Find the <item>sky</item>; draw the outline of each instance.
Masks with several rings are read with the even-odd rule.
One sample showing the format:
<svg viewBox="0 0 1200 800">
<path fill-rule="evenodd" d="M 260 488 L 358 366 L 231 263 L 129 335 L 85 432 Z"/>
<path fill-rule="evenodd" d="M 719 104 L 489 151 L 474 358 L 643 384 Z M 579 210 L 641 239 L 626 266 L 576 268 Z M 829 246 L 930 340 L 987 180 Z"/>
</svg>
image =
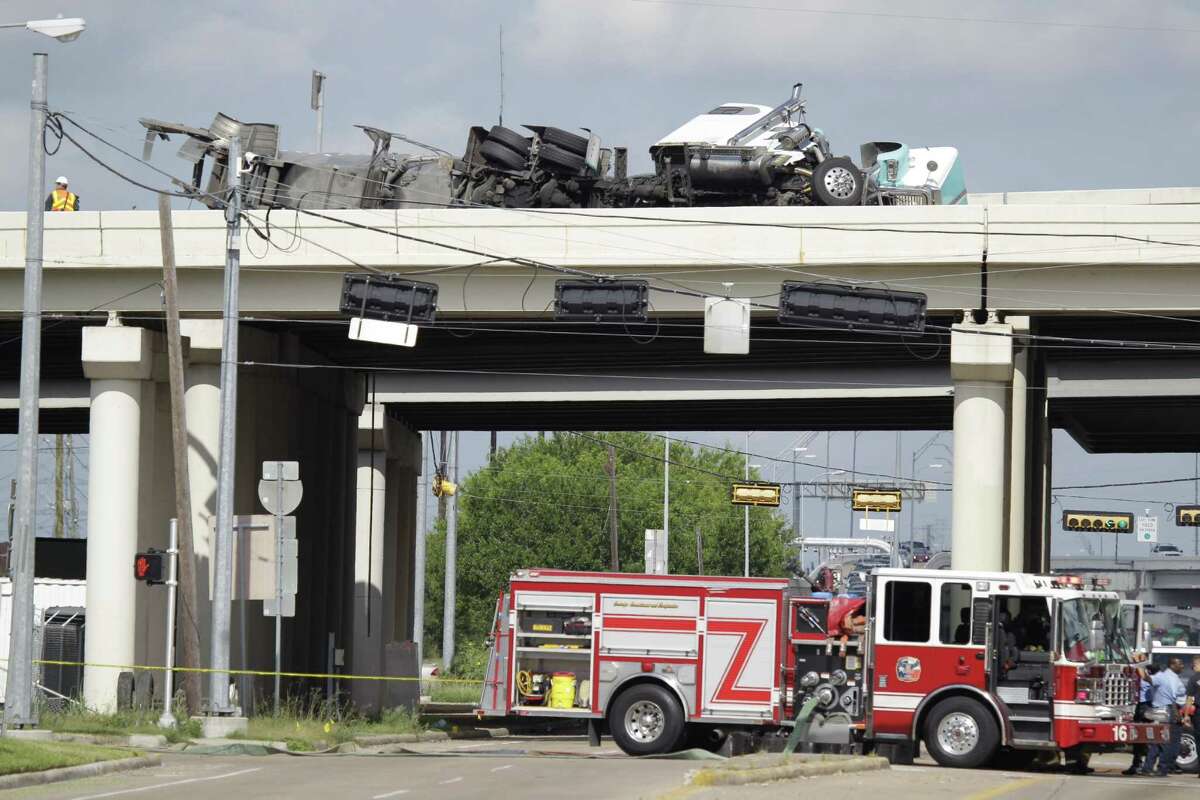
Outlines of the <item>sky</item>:
<svg viewBox="0 0 1200 800">
<path fill-rule="evenodd" d="M 142 116 L 206 126 L 218 110 L 245 121 L 278 123 L 285 149 L 313 149 L 315 118 L 309 107 L 310 70 L 326 72 L 325 149 L 366 153 L 370 144 L 354 123 L 378 126 L 457 152 L 464 147 L 469 126 L 495 124 L 500 110 L 500 42 L 503 29 L 504 120 L 511 127 L 524 123 L 591 129 L 608 145 L 629 146 L 633 171 L 649 169 L 646 147 L 696 114 L 728 101 L 778 104 L 802 81 L 811 124 L 823 129 L 837 152 L 857 157 L 861 142 L 882 139 L 958 147 L 971 192 L 1198 185 L 1194 147 L 1200 128 L 1195 79 L 1200 62 L 1200 4 L 1182 0 L 1034 2 L 1030 0 L 909 0 L 902 4 L 822 0 L 443 0 L 437 3 L 288 0 L 195 3 L 10 1 L 3 4 L 3 22 L 62 15 L 86 17 L 89 30 L 77 41 L 66 45 L 20 30 L 0 30 L 0 144 L 11 156 L 0 160 L 0 210 L 24 209 L 31 55 L 35 49 L 50 53 L 49 103 L 128 151 L 142 152 Z M 1194 454 L 1088 456 L 1061 430 L 1055 434 L 1054 481 L 1061 485 L 1192 475 Z M 115 178 L 66 143 L 47 162 L 47 179 L 67 174 L 85 209 L 151 208 L 154 196 Z M 865 433 L 852 450 L 850 433 L 835 433 L 829 461 L 885 473 L 894 467 L 894 433 Z M 1192 484 L 1121 489 L 1122 507 L 1148 508 L 1161 519 L 1162 538 L 1193 550 L 1193 531 L 1175 528 L 1162 503 L 1192 499 Z M 1053 543 L 1056 554 L 1081 554 L 1111 547 L 1095 537 L 1058 532 Z M 802 432 L 753 434 L 751 451 L 787 454 Z M 918 524 L 948 530 L 950 504 L 941 498 L 917 506 Z M 96 154 L 157 187 L 167 179 L 100 145 Z M 185 178 L 188 166 L 173 155 L 178 144 L 158 143 L 153 163 Z M 487 434 L 466 434 L 463 466 L 483 464 Z M 13 439 L 0 435 L 0 484 L 7 484 Z M 904 433 L 902 463 L 933 433 Z M 704 441 L 742 446 L 743 434 L 705 434 Z M 1056 513 L 1066 505 L 1103 501 L 1061 496 Z M 819 502 L 810 499 L 805 511 L 820 514 Z"/>
<path fill-rule="evenodd" d="M 314 114 L 309 108 L 310 72 L 326 72 L 325 150 L 365 152 L 369 143 L 354 123 L 374 125 L 460 152 L 471 124 L 494 124 L 499 113 L 500 31 L 503 27 L 505 122 L 591 128 L 608 144 L 629 146 L 633 169 L 648 169 L 647 146 L 691 117 L 729 100 L 775 105 L 802 81 L 811 123 L 824 129 L 836 151 L 857 157 L 860 143 L 878 138 L 958 147 L 971 191 L 992 191 L 1196 185 L 1192 144 L 1200 130 L 1193 80 L 1200 62 L 1200 5 L 1182 0 L 1034 2 L 911 0 L 903 4 L 804 0 L 444 0 L 438 3 L 289 0 L 188 3 L 37 1 L 4 2 L 5 22 L 63 14 L 87 18 L 89 29 L 75 43 L 63 44 L 20 30 L 0 30 L 0 143 L 14 156 L 0 161 L 0 210 L 23 208 L 26 170 L 30 52 L 42 48 L 50 54 L 50 107 L 71 112 L 115 143 L 140 154 L 143 116 L 207 125 L 218 110 L 246 121 L 277 122 L 285 149 L 314 148 Z M 67 173 L 86 208 L 150 207 L 150 193 L 122 184 L 67 146 L 48 161 L 48 179 Z M 159 144 L 154 161 L 180 177 L 187 173 L 172 144 Z"/>
</svg>

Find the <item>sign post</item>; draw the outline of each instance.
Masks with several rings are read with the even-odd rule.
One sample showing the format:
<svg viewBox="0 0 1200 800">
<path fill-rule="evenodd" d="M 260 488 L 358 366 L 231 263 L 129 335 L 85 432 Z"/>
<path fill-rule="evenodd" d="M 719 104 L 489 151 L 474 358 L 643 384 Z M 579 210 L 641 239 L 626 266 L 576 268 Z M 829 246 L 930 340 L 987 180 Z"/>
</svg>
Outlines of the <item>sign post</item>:
<svg viewBox="0 0 1200 800">
<path fill-rule="evenodd" d="M 285 544 L 285 516 L 294 511 L 302 499 L 303 487 L 299 477 L 298 461 L 266 461 L 262 467 L 262 478 L 258 486 L 259 499 L 265 509 L 275 516 L 275 602 L 268 601 L 264 603 L 264 613 L 271 614 L 275 617 L 275 634 L 274 714 L 278 714 L 280 701 L 282 616 L 294 616 L 296 586 L 291 586 L 291 592 L 285 592 L 284 580 Z M 297 558 L 294 549 L 291 558 Z"/>
<path fill-rule="evenodd" d="M 168 594 L 166 625 L 165 667 L 163 696 L 163 711 L 158 723 L 161 728 L 169 728 L 175 726 L 175 719 L 172 713 L 174 656 L 175 620 L 178 580 L 178 543 L 177 520 L 172 518 L 169 527 L 169 544 L 167 552 L 169 561 L 167 582 Z"/>
</svg>

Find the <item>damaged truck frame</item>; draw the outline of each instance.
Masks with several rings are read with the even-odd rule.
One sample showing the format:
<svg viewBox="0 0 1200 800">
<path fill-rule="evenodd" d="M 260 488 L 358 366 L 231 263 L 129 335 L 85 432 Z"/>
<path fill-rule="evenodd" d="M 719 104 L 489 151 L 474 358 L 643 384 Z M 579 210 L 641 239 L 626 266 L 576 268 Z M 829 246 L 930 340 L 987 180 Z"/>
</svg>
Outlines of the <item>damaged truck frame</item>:
<svg viewBox="0 0 1200 800">
<path fill-rule="evenodd" d="M 957 204 L 965 202 L 965 185 L 954 147 L 911 148 L 897 142 L 870 142 L 861 147 L 861 167 L 845 156 L 835 155 L 823 131 L 808 124 L 799 83 L 789 98 L 777 107 L 731 101 L 695 117 L 649 147 L 654 173 L 629 176 L 627 148 L 602 146 L 598 135 L 542 125 L 527 125 L 528 136 L 503 126 L 471 127 L 462 157 L 392 132 L 359 124 L 373 146 L 369 155 L 306 153 L 280 150 L 279 126 L 267 123 L 243 123 L 220 113 L 208 129 L 144 118 L 147 160 L 155 140 L 177 134 L 187 136 L 178 155 L 193 164 L 191 180 L 176 183 L 212 208 L 220 206 L 229 140 L 236 135 L 246 156 L 246 208 L 393 208 L 418 207 L 601 208 L 725 206 L 820 206 Z M 426 152 L 420 155 L 392 152 L 395 140 L 412 144 Z M 203 165 L 212 157 L 206 182 Z"/>
</svg>

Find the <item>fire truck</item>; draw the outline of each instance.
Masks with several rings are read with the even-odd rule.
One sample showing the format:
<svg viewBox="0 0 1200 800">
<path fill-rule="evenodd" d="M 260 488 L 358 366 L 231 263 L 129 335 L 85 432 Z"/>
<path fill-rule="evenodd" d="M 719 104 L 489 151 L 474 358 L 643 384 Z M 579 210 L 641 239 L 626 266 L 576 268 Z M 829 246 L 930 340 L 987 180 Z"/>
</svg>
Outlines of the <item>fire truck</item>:
<svg viewBox="0 0 1200 800">
<path fill-rule="evenodd" d="M 876 752 L 906 764 L 924 748 L 941 765 L 960 767 L 1019 763 L 1043 755 L 1086 761 L 1091 753 L 1168 740 L 1166 726 L 1132 721 L 1139 683 L 1121 627 L 1121 603 L 1117 593 L 1085 589 L 1078 578 L 1029 574 L 885 568 L 872 573 L 865 596 L 828 594 L 786 579 L 608 573 L 537 569 L 516 571 L 497 602 L 489 662 L 478 715 L 586 719 L 595 744 L 604 728 L 629 755 L 659 754 L 690 746 L 742 742 L 739 750 L 796 748 L 822 752 Z"/>
</svg>

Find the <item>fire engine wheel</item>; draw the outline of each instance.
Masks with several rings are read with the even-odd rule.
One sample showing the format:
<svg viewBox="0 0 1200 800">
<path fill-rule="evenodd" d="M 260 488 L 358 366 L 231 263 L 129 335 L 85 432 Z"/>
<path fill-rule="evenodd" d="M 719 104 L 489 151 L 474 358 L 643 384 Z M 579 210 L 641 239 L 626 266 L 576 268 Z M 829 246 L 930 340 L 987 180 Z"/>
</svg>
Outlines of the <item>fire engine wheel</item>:
<svg viewBox="0 0 1200 800">
<path fill-rule="evenodd" d="M 864 182 L 862 173 L 849 157 L 840 156 L 826 159 L 813 170 L 811 181 L 813 192 L 818 204 L 828 206 L 845 206 L 860 205 L 862 198 Z"/>
<path fill-rule="evenodd" d="M 523 157 L 528 157 L 531 147 L 531 140 L 508 128 L 496 124 L 488 132 L 488 139 L 499 143 L 507 147 Z"/>
<path fill-rule="evenodd" d="M 926 720 L 925 731 L 925 742 L 931 756 L 942 766 L 969 768 L 979 767 L 991 760 L 997 749 L 1000 739 L 998 727 L 990 712 L 979 702 L 965 697 L 954 697 L 938 703 L 930 712 Z"/>
<path fill-rule="evenodd" d="M 623 751 L 631 755 L 653 755 L 672 752 L 684 736 L 683 712 L 677 699 L 665 687 L 655 684 L 640 684 L 622 692 L 613 703 L 609 712 L 609 726 L 612 737 Z"/>
<path fill-rule="evenodd" d="M 527 162 L 526 158 L 516 153 L 506 146 L 498 141 L 487 140 L 480 147 L 479 154 L 492 165 L 505 169 L 516 171 L 522 170 Z"/>
<path fill-rule="evenodd" d="M 1193 731 L 1184 730 L 1181 736 L 1179 754 L 1176 761 L 1177 765 L 1185 772 L 1195 772 L 1200 771 L 1200 756 L 1197 752 L 1197 742 Z"/>
</svg>

